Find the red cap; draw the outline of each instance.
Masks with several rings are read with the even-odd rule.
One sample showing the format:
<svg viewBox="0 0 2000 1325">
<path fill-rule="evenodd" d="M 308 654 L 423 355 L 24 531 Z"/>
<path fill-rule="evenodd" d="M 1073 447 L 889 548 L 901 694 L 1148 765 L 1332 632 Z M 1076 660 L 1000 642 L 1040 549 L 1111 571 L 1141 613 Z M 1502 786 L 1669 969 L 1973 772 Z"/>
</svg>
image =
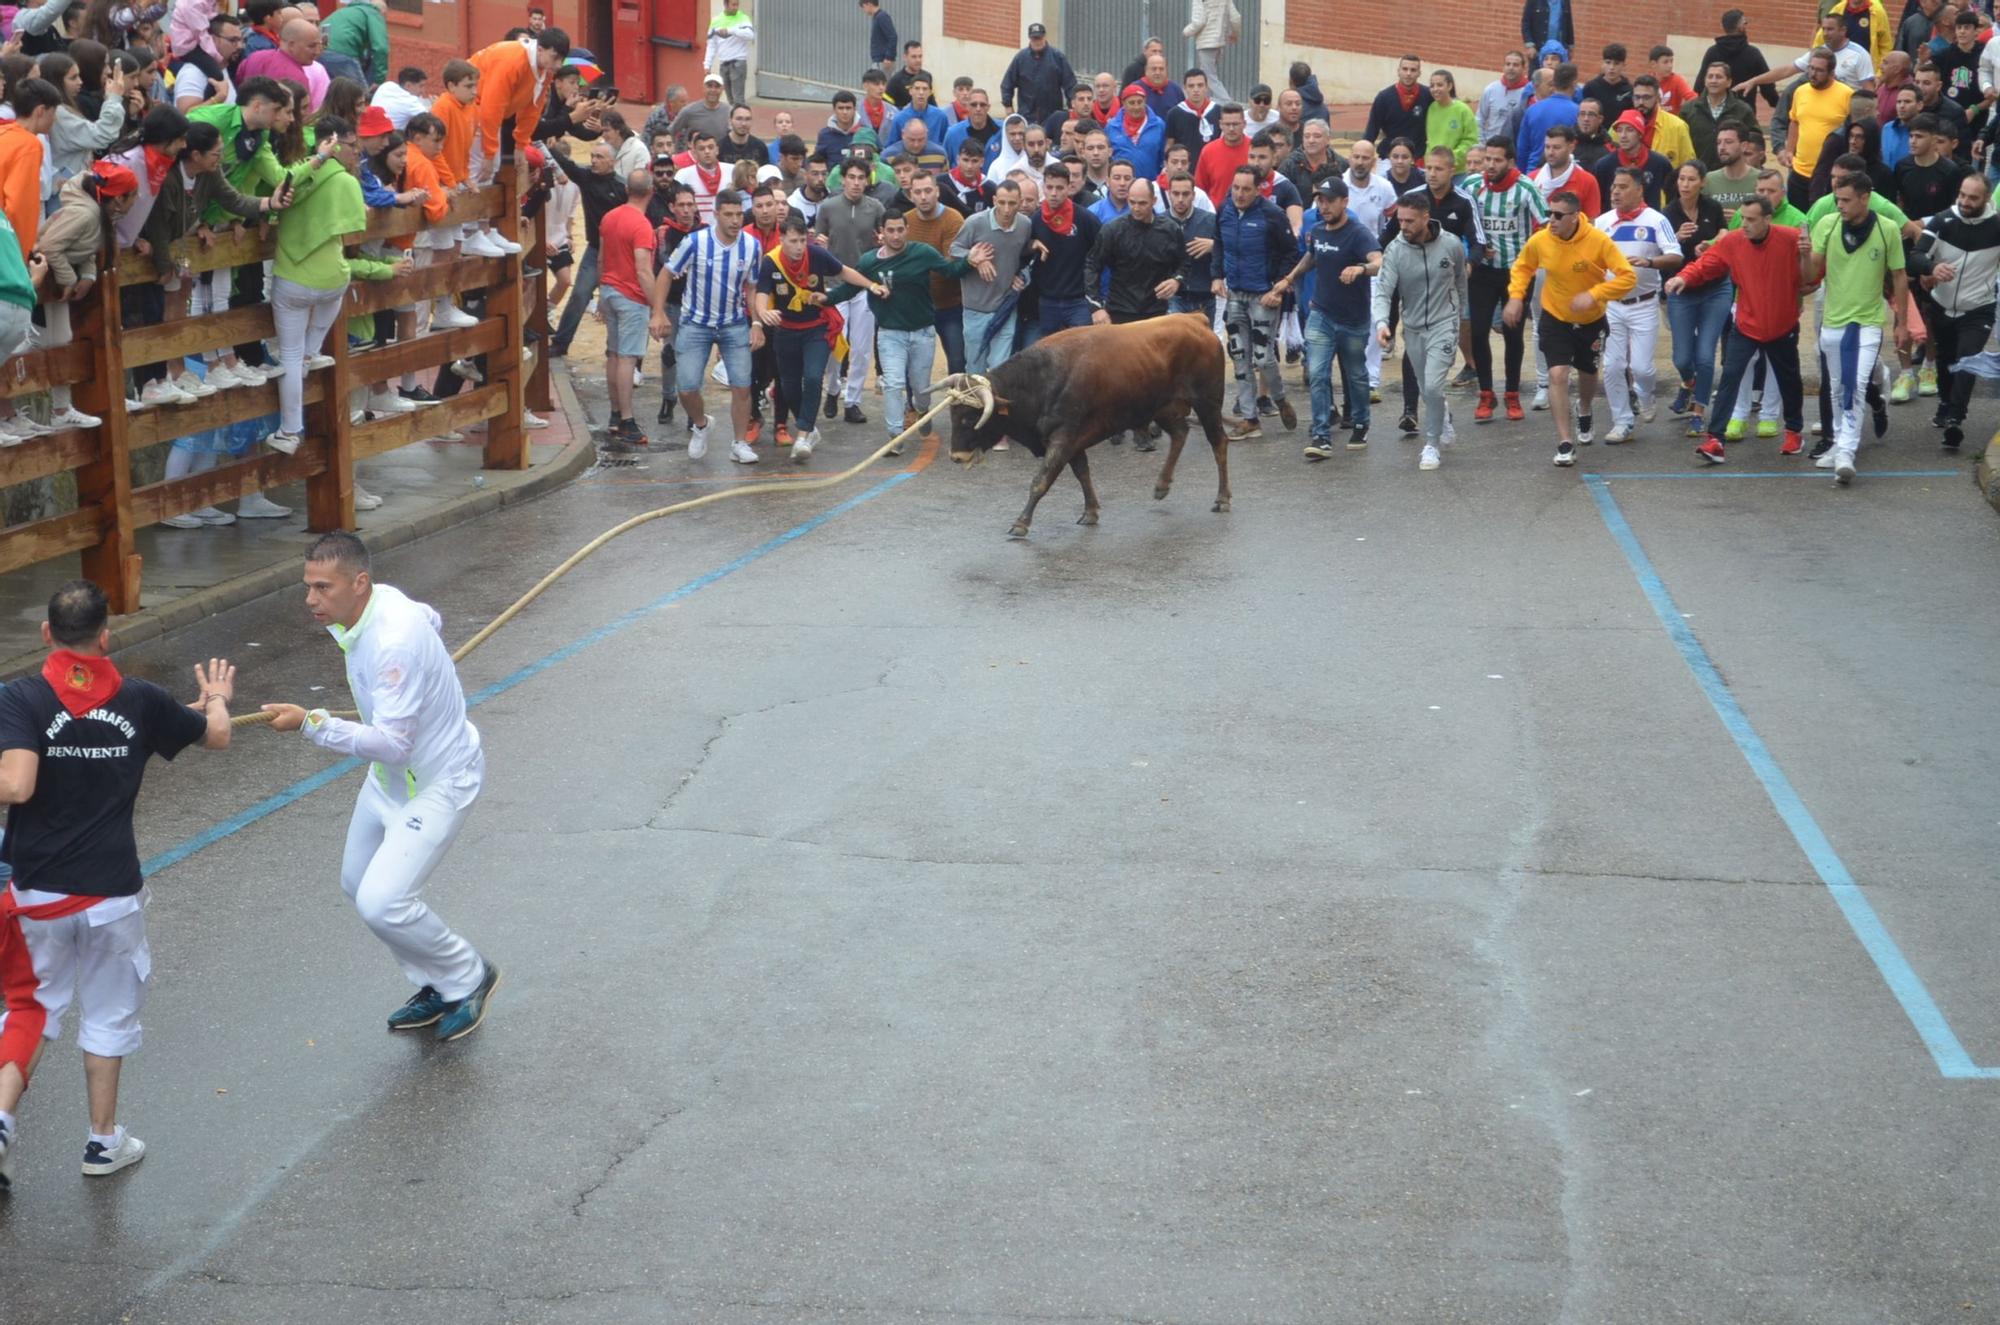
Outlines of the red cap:
<svg viewBox="0 0 2000 1325">
<path fill-rule="evenodd" d="M 394 126 L 387 112 L 380 106 L 370 105 L 361 113 L 357 127 L 357 136 L 366 137 L 385 136 L 395 131 Z"/>
<path fill-rule="evenodd" d="M 1614 122 L 1613 128 L 1628 124 L 1643 136 L 1646 131 L 1646 123 L 1644 118 L 1637 110 L 1626 110 Z"/>
<path fill-rule="evenodd" d="M 108 160 L 95 163 L 93 169 L 99 180 L 98 194 L 100 198 L 118 197 L 136 191 L 136 177 L 133 171 L 124 165 Z"/>
<path fill-rule="evenodd" d="M 1148 93 L 1147 89 L 1139 82 L 1135 81 L 1124 88 L 1120 95 L 1121 100 L 1135 96 L 1146 97 Z"/>
</svg>

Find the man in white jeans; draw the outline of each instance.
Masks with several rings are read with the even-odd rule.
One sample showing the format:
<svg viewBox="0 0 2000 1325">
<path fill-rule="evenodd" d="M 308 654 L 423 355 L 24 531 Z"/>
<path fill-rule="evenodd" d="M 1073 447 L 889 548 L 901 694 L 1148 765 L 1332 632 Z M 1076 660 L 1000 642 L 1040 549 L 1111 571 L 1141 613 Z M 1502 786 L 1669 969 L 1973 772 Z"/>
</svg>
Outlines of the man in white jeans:
<svg viewBox="0 0 2000 1325">
<path fill-rule="evenodd" d="M 1637 398 L 1637 412 L 1650 423 L 1655 416 L 1655 357 L 1658 338 L 1662 273 L 1679 268 L 1686 259 L 1671 225 L 1661 213 L 1645 204 L 1643 176 L 1637 169 L 1618 167 L 1611 182 L 1612 209 L 1595 218 L 1597 227 L 1608 234 L 1636 271 L 1638 283 L 1632 292 L 1608 305 L 1602 381 L 1614 423 L 1603 439 L 1608 445 L 1631 441 L 1635 426 L 1634 394 Z"/>
<path fill-rule="evenodd" d="M 1807 282 L 1824 281 L 1824 302 L 1820 349 L 1830 378 L 1834 423 L 1830 448 L 1814 460 L 1817 467 L 1833 469 L 1837 483 L 1847 485 L 1853 480 L 1866 388 L 1872 379 L 1885 328 L 1900 325 L 1907 294 L 1904 250 L 1896 227 L 1869 207 L 1872 184 L 1866 174 L 1843 175 L 1834 192 L 1836 208 L 1801 235 L 1801 277 Z M 1886 304 L 1883 295 L 1886 280 L 1890 292 Z"/>
<path fill-rule="evenodd" d="M 439 634 L 440 615 L 392 587 L 373 583 L 368 550 L 354 534 L 338 530 L 321 536 L 308 552 L 304 573 L 307 608 L 345 653 L 347 679 L 362 719 L 356 722 L 287 704 L 264 705 L 276 732 L 303 731 L 313 745 L 371 761 L 350 825 L 341 870 L 341 885 L 370 929 L 389 948 L 417 992 L 387 1017 L 390 1031 L 435 1027 L 438 1041 L 455 1040 L 476 1030 L 501 979 L 499 967 L 484 959 L 423 902 L 422 889 L 470 815 L 483 783 L 484 759 L 478 730 L 466 719 L 466 705 L 454 664 Z"/>
</svg>

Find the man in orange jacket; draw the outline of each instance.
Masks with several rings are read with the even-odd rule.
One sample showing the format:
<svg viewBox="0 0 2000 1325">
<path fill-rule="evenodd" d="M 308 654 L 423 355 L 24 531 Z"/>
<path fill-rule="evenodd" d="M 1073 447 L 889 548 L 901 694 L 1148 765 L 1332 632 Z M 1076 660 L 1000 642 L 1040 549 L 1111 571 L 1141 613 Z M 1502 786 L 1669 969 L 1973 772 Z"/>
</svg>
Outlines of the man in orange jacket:
<svg viewBox="0 0 2000 1325">
<path fill-rule="evenodd" d="M 506 119 L 514 119 L 514 142 L 517 150 L 531 143 L 545 107 L 555 72 L 566 60 L 571 45 L 565 32 L 549 26 L 534 36 L 495 43 L 474 54 L 471 61 L 480 73 L 474 112 L 477 132 L 470 152 L 469 180 L 476 189 L 494 181 L 503 151 L 501 132 Z M 462 251 L 473 256 L 502 257 L 520 252 L 521 246 L 494 232 L 484 221 L 466 237 Z"/>
<path fill-rule="evenodd" d="M 9 99 L 16 117 L 0 123 L 0 211 L 4 211 L 17 235 L 24 259 L 35 249 L 42 212 L 42 174 L 44 149 L 41 136 L 49 133 L 62 97 L 54 85 L 38 78 L 25 79 Z"/>
</svg>

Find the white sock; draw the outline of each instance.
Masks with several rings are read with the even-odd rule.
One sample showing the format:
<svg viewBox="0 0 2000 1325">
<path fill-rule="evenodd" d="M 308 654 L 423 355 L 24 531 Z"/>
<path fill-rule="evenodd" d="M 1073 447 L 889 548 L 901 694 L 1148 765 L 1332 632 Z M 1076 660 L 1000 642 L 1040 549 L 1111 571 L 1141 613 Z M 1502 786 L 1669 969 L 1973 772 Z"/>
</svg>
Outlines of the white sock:
<svg viewBox="0 0 2000 1325">
<path fill-rule="evenodd" d="M 101 1145 L 107 1149 L 114 1149 L 119 1145 L 123 1135 L 123 1128 L 122 1126 L 114 1128 L 114 1133 L 107 1135 L 90 1132 L 89 1137 L 90 1141 Z"/>
<path fill-rule="evenodd" d="M 16 1118 L 14 1114 L 5 1110 L 0 1110 L 0 1130 L 4 1130 L 11 1134 L 16 1128 Z"/>
</svg>

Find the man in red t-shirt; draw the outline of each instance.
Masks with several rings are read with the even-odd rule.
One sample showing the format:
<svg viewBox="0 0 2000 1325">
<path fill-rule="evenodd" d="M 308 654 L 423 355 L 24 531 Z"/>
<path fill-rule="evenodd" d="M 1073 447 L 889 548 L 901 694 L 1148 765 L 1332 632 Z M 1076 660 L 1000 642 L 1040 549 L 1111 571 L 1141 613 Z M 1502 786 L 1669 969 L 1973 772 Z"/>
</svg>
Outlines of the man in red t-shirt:
<svg viewBox="0 0 2000 1325">
<path fill-rule="evenodd" d="M 1244 133 L 1245 119 L 1242 107 L 1233 105 L 1223 110 L 1220 117 L 1219 136 L 1202 151 L 1196 164 L 1195 183 L 1218 208 L 1229 192 L 1237 169 L 1247 164 L 1251 143 Z"/>
<path fill-rule="evenodd" d="M 645 212 L 654 187 L 650 171 L 633 171 L 627 182 L 627 202 L 609 211 L 600 223 L 599 244 L 600 280 L 599 312 L 606 325 L 607 378 L 610 400 L 607 449 L 621 453 L 650 444 L 631 413 L 635 371 L 646 352 L 655 273 L 654 262 L 655 231 Z"/>
</svg>

